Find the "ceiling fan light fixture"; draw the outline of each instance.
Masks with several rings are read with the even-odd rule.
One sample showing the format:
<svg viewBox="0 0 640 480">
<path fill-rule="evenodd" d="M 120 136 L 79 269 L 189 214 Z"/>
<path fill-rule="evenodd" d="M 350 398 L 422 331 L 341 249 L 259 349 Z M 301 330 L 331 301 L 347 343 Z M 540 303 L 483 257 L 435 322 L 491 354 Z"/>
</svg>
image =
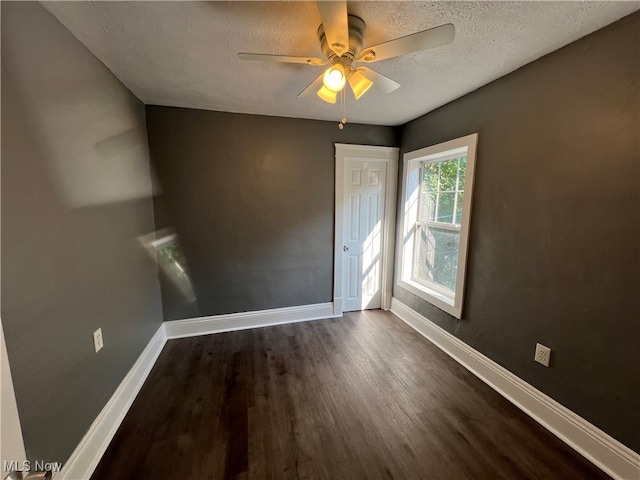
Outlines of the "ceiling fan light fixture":
<svg viewBox="0 0 640 480">
<path fill-rule="evenodd" d="M 300 64 L 304 64 L 312 66 L 329 65 L 327 69 L 318 75 L 297 97 L 303 98 L 315 92 L 325 102 L 333 104 L 337 103 L 337 93 L 343 91 L 348 80 L 356 100 L 366 93 L 375 82 L 376 89 L 384 93 L 391 93 L 400 87 L 399 83 L 366 66 L 353 66 L 354 62 L 370 63 L 443 46 L 453 42 L 455 35 L 455 25 L 448 23 L 407 35 L 375 45 L 363 48 L 366 29 L 366 23 L 362 18 L 348 13 L 347 0 L 316 0 L 322 23 L 318 27 L 317 33 L 322 54 L 322 58 L 254 53 L 238 53 L 240 59 Z M 343 93 L 341 100 L 343 116 L 347 98 Z M 344 120 L 340 125 L 344 127 Z"/>
<path fill-rule="evenodd" d="M 333 92 L 337 92 L 343 89 L 346 83 L 346 74 L 344 66 L 340 63 L 336 63 L 330 67 L 326 70 L 323 76 L 323 84 L 325 88 Z"/>
<path fill-rule="evenodd" d="M 349 83 L 357 101 L 363 94 L 367 92 L 369 88 L 373 85 L 373 82 L 364 76 L 360 71 L 356 70 L 351 75 L 349 78 Z"/>
<path fill-rule="evenodd" d="M 334 104 L 336 103 L 337 93 L 336 91 L 331 90 L 325 86 L 323 85 L 317 93 L 317 94 L 320 98 L 326 102 Z"/>
</svg>

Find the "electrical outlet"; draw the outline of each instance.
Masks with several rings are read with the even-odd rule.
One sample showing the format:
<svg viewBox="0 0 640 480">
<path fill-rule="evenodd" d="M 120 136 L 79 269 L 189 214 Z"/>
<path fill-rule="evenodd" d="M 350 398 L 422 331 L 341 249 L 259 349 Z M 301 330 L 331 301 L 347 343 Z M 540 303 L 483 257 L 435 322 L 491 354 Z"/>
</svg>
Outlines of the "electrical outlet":
<svg viewBox="0 0 640 480">
<path fill-rule="evenodd" d="M 545 367 L 549 367 L 550 358 L 551 352 L 550 348 L 543 345 L 537 343 L 535 353 L 534 360 L 539 363 L 545 366 Z"/>
<path fill-rule="evenodd" d="M 102 332 L 101 328 L 100 328 L 93 332 L 93 336 L 95 351 L 96 353 L 103 348 L 104 344 L 103 343 L 103 339 Z"/>
</svg>

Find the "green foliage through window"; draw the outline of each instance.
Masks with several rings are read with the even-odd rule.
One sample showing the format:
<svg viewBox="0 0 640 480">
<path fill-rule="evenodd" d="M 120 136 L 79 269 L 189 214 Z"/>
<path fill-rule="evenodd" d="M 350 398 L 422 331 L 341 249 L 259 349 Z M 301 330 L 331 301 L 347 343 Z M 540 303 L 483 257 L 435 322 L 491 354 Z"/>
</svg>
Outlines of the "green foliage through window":
<svg viewBox="0 0 640 480">
<path fill-rule="evenodd" d="M 466 167 L 466 156 L 439 162 L 423 163 L 422 168 L 422 183 L 420 191 L 421 201 L 419 216 L 420 221 L 460 225 L 462 218 L 462 205 Z"/>
</svg>

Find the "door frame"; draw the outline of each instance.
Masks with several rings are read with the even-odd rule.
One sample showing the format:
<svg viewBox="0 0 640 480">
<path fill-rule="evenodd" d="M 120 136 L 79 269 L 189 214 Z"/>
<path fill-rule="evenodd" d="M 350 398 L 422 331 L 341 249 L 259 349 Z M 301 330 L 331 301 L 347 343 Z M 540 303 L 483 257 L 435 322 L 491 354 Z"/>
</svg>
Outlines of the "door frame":
<svg viewBox="0 0 640 480">
<path fill-rule="evenodd" d="M 22 430 L 16 401 L 15 392 L 8 356 L 4 332 L 1 317 L 0 319 L 0 410 L 1 414 L 0 427 L 0 478 L 4 478 L 9 472 L 4 472 L 4 461 L 18 461 L 21 468 L 26 460 L 26 454 Z M 0 301 L 0 311 L 1 309 L 1 299 Z"/>
<path fill-rule="evenodd" d="M 345 160 L 367 160 L 386 163 L 387 169 L 384 204 L 384 224 L 382 230 L 381 306 L 383 310 L 389 310 L 391 306 L 392 287 L 394 266 L 394 253 L 396 222 L 397 185 L 399 157 L 399 148 L 392 147 L 346 144 L 335 143 L 335 188 L 334 243 L 334 282 L 333 302 L 334 316 L 339 317 L 343 315 L 343 251 L 344 213 Z"/>
<path fill-rule="evenodd" d="M 0 409 L 2 413 L 2 420 L 0 423 L 0 477 L 2 478 L 9 473 L 4 471 L 5 462 L 17 461 L 20 469 L 23 467 L 26 456 L 21 426 L 16 401 L 13 382 L 7 353 L 5 340 L 1 318 L 0 321 L 0 366 L 1 370 L 0 377 Z"/>
</svg>

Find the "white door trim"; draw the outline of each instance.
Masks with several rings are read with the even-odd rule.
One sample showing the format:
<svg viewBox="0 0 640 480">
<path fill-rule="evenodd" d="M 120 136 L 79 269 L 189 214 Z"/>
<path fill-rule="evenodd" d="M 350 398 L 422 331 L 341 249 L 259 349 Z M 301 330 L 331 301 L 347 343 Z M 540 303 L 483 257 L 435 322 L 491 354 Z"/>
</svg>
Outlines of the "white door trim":
<svg viewBox="0 0 640 480">
<path fill-rule="evenodd" d="M 384 204 L 384 219 L 382 243 L 382 285 L 381 299 L 382 309 L 389 310 L 391 305 L 396 218 L 397 184 L 399 148 L 361 145 L 340 144 L 335 145 L 335 193 L 334 282 L 334 292 L 333 296 L 334 316 L 343 316 L 343 284 L 342 280 L 343 254 L 344 193 L 345 177 L 344 167 L 346 159 L 369 160 L 387 163 L 387 173 Z"/>
<path fill-rule="evenodd" d="M 4 471 L 5 462 L 9 462 L 17 461 L 21 468 L 26 458 L 25 450 L 15 395 L 2 325 L 1 319 L 0 321 L 0 347 L 1 351 L 0 362 L 1 371 L 0 376 L 1 381 L 0 388 L 0 409 L 1 413 L 0 432 L 0 475 L 2 478 L 9 473 Z"/>
</svg>

